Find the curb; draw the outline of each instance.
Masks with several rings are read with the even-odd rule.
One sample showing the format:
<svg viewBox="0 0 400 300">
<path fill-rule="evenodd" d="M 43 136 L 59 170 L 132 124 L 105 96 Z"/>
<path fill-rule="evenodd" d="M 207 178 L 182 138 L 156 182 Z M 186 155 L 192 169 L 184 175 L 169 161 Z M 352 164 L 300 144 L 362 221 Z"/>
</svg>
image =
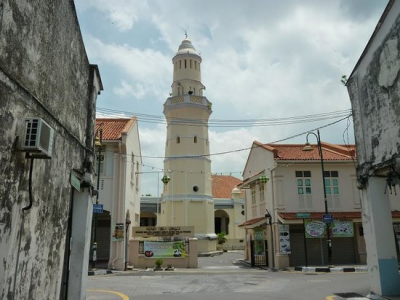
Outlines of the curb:
<svg viewBox="0 0 400 300">
<path fill-rule="evenodd" d="M 343 273 L 354 272 L 367 272 L 367 267 L 294 267 L 294 271 L 307 272 L 322 272 L 326 273 L 331 272 Z"/>
<path fill-rule="evenodd" d="M 99 270 L 92 270 L 88 271 L 88 276 L 103 275 L 113 274 L 114 273 L 110 270 L 107 270 L 101 269 Z"/>
</svg>

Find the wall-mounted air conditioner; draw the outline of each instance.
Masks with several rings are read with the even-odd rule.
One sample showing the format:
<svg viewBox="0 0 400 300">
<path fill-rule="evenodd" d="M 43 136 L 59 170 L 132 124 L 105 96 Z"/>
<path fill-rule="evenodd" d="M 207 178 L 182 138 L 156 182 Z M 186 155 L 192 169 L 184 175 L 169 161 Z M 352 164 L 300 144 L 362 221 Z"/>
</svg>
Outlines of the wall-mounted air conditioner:
<svg viewBox="0 0 400 300">
<path fill-rule="evenodd" d="M 54 129 L 52 128 L 45 122 L 41 118 L 33 117 L 25 118 L 25 134 L 21 146 L 24 151 L 29 152 L 36 158 L 51 158 L 52 154 L 54 138 Z"/>
</svg>

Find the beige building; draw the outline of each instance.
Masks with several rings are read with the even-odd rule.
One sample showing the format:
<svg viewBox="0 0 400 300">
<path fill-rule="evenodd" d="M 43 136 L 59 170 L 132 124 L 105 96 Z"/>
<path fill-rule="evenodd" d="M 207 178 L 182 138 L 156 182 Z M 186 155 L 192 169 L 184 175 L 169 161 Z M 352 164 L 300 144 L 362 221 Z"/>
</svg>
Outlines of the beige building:
<svg viewBox="0 0 400 300">
<path fill-rule="evenodd" d="M 241 180 L 232 176 L 222 175 L 212 175 L 212 191 L 214 207 L 213 210 L 214 226 L 214 232 L 217 234 L 221 232 L 226 232 L 227 242 L 223 244 L 221 248 L 225 250 L 240 249 L 244 249 L 245 245 L 245 237 L 244 228 L 237 226 L 243 223 L 245 219 L 244 214 L 244 205 L 243 192 L 235 187 L 242 182 Z M 161 205 L 161 200 L 159 197 L 147 196 L 141 196 L 140 222 L 140 226 L 160 226 L 158 221 L 160 217 Z"/>
<path fill-rule="evenodd" d="M 214 231 L 214 206 L 211 187 L 211 161 L 209 153 L 208 120 L 212 112 L 211 103 L 203 94 L 205 87 L 201 81 L 201 65 L 202 59 L 189 40 L 185 38 L 179 47 L 178 51 L 172 60 L 173 64 L 173 78 L 171 95 L 164 104 L 164 114 L 168 123 L 165 148 L 164 175 L 165 181 L 161 203 L 161 226 L 195 226 L 195 236 L 198 240 L 198 252 L 204 252 L 216 251 L 216 235 Z"/>
<path fill-rule="evenodd" d="M 254 249 L 256 262 L 278 268 L 284 268 L 289 266 L 310 265 L 328 265 L 327 255 L 328 249 L 323 226 L 323 216 L 325 212 L 321 162 L 317 145 L 312 145 L 313 151 L 303 151 L 304 145 L 274 144 L 263 144 L 255 141 L 249 155 L 244 171 L 244 181 L 239 187 L 245 190 L 246 214 L 246 221 L 240 226 L 246 229 L 246 245 L 245 258 L 251 260 L 251 240 L 261 243 L 266 240 L 266 247 L 268 251 L 267 259 L 262 260 L 263 253 Z M 349 264 L 366 263 L 366 249 L 361 218 L 361 205 L 360 196 L 357 186 L 357 180 L 355 166 L 355 146 L 335 145 L 321 142 L 322 150 L 324 160 L 326 192 L 328 211 L 333 217 L 334 222 L 331 226 L 331 244 L 333 264 Z M 400 217 L 399 211 L 400 206 L 399 197 L 392 193 L 391 197 L 393 222 L 398 222 Z M 266 183 L 261 182 L 262 176 L 268 179 Z"/>
</svg>

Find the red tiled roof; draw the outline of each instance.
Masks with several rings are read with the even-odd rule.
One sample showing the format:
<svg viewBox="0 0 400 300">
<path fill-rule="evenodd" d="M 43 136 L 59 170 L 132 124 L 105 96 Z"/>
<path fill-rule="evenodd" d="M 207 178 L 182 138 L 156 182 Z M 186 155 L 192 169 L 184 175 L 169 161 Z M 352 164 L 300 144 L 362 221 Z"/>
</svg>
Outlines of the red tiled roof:
<svg viewBox="0 0 400 300">
<path fill-rule="evenodd" d="M 344 220 L 357 219 L 361 219 L 361 212 L 330 212 L 329 214 L 333 215 L 334 220 Z M 302 220 L 297 218 L 296 217 L 296 212 L 281 212 L 277 214 L 283 219 L 289 221 L 298 220 Z M 322 220 L 324 212 L 313 212 L 309 214 L 311 214 L 311 218 L 309 219 L 315 219 Z M 400 212 L 398 211 L 392 211 L 392 218 L 400 218 Z"/>
<path fill-rule="evenodd" d="M 230 199 L 232 190 L 239 184 L 243 181 L 235 177 L 226 175 L 212 175 L 212 192 L 213 198 L 221 198 Z"/>
<path fill-rule="evenodd" d="M 304 144 L 263 144 L 256 141 L 253 143 L 258 146 L 262 147 L 267 150 L 272 151 L 276 160 L 320 160 L 317 144 L 311 144 L 313 151 L 303 151 Z M 324 161 L 329 160 L 333 161 L 338 160 L 342 161 L 355 159 L 355 145 L 347 145 L 332 144 L 324 142 L 321 142 L 323 157 Z"/>
<path fill-rule="evenodd" d="M 256 218 L 246 221 L 243 223 L 237 226 L 241 227 L 245 226 L 252 225 L 266 219 L 265 217 L 259 217 L 257 218 Z"/>
<path fill-rule="evenodd" d="M 126 133 L 132 125 L 136 122 L 136 118 L 134 117 L 132 118 L 97 118 L 96 120 L 95 129 L 95 133 L 101 126 L 102 130 L 102 136 L 103 140 L 117 140 L 121 139 L 121 134 Z"/>
</svg>

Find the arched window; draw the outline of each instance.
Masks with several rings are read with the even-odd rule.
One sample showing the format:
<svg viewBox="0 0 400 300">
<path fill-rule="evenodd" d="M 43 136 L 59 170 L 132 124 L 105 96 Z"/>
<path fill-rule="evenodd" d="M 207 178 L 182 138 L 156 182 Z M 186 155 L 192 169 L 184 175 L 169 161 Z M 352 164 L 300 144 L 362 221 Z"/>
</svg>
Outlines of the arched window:
<svg viewBox="0 0 400 300">
<path fill-rule="evenodd" d="M 185 58 L 184 63 L 185 70 L 187 67 L 187 60 Z"/>
<path fill-rule="evenodd" d="M 192 60 L 190 60 L 190 69 L 192 69 Z"/>
<path fill-rule="evenodd" d="M 194 136 L 194 143 L 197 143 L 197 136 Z"/>
<path fill-rule="evenodd" d="M 176 139 L 177 144 L 181 143 L 180 142 L 180 138 L 179 135 Z"/>
<path fill-rule="evenodd" d="M 182 61 L 180 59 L 179 64 L 179 69 L 183 68 L 182 67 Z"/>
</svg>

